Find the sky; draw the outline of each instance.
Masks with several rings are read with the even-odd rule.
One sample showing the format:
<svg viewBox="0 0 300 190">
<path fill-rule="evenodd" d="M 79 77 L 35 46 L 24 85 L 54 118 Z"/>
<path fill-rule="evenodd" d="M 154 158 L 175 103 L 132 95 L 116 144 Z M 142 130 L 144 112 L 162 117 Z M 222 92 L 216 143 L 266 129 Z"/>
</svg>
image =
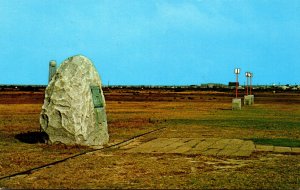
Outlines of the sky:
<svg viewBox="0 0 300 190">
<path fill-rule="evenodd" d="M 294 0 L 0 0 L 0 84 L 29 84 L 44 85 L 48 83 L 48 66 L 50 60 L 56 60 L 59 66 L 68 57 L 80 54 L 91 59 L 98 71 L 104 85 L 196 85 L 206 83 L 221 83 L 226 84 L 230 81 L 235 81 L 234 68 L 242 68 L 238 79 L 242 84 L 246 82 L 245 71 L 253 72 L 253 84 L 269 85 L 274 84 L 300 84 L 300 0 Z"/>
</svg>

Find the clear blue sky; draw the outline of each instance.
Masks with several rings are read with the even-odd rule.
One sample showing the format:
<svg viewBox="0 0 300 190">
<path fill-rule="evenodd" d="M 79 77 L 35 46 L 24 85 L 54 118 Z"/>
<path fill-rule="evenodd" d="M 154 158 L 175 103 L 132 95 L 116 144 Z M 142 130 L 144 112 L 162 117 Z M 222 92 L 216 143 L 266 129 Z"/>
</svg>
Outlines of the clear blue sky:
<svg viewBox="0 0 300 190">
<path fill-rule="evenodd" d="M 0 0 L 0 84 L 47 84 L 48 74 L 48 64 L 51 59 L 56 60 L 59 64 L 67 57 L 78 54 L 83 54 L 93 61 L 102 79 L 104 84 L 140 85 L 186 85 L 212 82 L 219 83 L 226 83 L 236 80 L 233 71 L 236 66 L 241 68 L 240 82 L 244 83 L 246 70 L 254 73 L 253 84 L 300 84 L 300 0 Z"/>
</svg>

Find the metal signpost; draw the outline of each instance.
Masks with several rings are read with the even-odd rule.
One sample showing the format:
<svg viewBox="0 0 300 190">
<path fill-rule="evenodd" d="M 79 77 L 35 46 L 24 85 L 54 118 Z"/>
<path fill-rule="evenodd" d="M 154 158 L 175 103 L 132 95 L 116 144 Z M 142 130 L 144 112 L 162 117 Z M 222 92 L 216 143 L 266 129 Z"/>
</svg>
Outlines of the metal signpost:
<svg viewBox="0 0 300 190">
<path fill-rule="evenodd" d="M 234 72 L 236 75 L 236 96 L 233 100 L 232 98 L 232 110 L 241 110 L 241 100 L 242 99 L 238 98 L 238 86 L 239 88 L 238 76 L 240 73 L 240 68 L 236 68 L 235 70 L 234 68 Z"/>
<path fill-rule="evenodd" d="M 250 72 L 250 77 L 249 75 L 250 79 L 250 95 L 252 95 L 252 81 L 253 73 Z"/>
<path fill-rule="evenodd" d="M 247 97 L 249 94 L 249 78 L 251 75 L 251 73 L 250 72 L 246 72 L 245 74 L 247 79 L 246 90 Z M 251 93 L 250 92 L 250 94 L 251 94 Z"/>
<path fill-rule="evenodd" d="M 235 70 L 234 68 L 234 72 L 236 75 L 236 99 L 238 96 L 238 76 L 240 73 L 240 68 L 236 68 Z"/>
<path fill-rule="evenodd" d="M 253 74 L 250 72 L 246 72 L 245 74 L 247 79 L 246 94 L 244 97 L 244 105 L 250 105 L 254 104 L 254 95 L 252 95 L 252 78 Z M 249 86 L 249 77 L 250 79 L 250 87 Z M 250 89 L 249 91 L 249 87 Z M 248 92 L 250 91 L 250 93 Z"/>
</svg>

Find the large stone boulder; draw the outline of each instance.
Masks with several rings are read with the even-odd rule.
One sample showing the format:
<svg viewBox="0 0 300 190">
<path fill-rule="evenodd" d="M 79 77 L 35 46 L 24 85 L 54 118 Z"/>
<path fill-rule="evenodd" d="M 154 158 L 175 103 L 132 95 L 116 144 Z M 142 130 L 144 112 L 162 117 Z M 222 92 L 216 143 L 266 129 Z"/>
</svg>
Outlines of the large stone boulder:
<svg viewBox="0 0 300 190">
<path fill-rule="evenodd" d="M 101 81 L 98 73 L 90 60 L 84 56 L 78 55 L 69 58 L 63 62 L 50 82 L 46 89 L 44 103 L 40 116 L 40 120 L 41 130 L 49 136 L 48 142 L 53 143 L 61 143 L 69 145 L 75 145 L 73 144 L 92 146 L 98 147 L 108 143 L 109 138 L 107 126 L 107 122 L 105 108 L 105 101 L 101 85 Z"/>
</svg>

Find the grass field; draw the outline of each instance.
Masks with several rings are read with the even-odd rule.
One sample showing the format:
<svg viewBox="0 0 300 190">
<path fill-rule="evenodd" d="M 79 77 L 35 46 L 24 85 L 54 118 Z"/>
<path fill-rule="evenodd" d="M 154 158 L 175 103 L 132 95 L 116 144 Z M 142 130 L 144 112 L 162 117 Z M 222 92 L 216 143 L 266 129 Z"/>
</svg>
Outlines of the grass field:
<svg viewBox="0 0 300 190">
<path fill-rule="evenodd" d="M 85 154 L 58 164 L 21 176 L 0 180 L 0 187 L 15 188 L 196 188 L 261 189 L 272 189 L 276 188 L 287 189 L 300 189 L 300 155 L 294 154 L 280 154 L 261 152 L 256 152 L 248 158 L 234 158 L 197 155 L 190 156 L 177 154 L 127 154 L 118 149 L 106 149 L 106 150 Z M 226 138 L 251 139 L 258 144 L 269 144 L 279 146 L 287 146 L 300 147 L 300 93 L 283 93 L 273 94 L 265 92 L 255 94 L 255 102 L 253 106 L 244 107 L 239 111 L 231 111 L 232 92 L 209 92 L 195 91 L 177 92 L 161 90 L 124 90 L 106 90 L 105 95 L 107 102 L 107 111 L 110 139 L 110 144 L 118 143 L 143 133 L 164 127 L 166 129 L 147 135 L 143 140 L 160 137 L 181 138 L 193 137 L 198 138 L 210 138 L 215 137 Z M 40 92 L 0 92 L 0 178 L 12 174 L 36 167 L 90 150 L 88 147 L 57 145 L 48 145 L 40 143 L 25 143 L 15 137 L 21 134 L 39 131 L 39 115 L 43 101 L 44 94 Z"/>
</svg>

